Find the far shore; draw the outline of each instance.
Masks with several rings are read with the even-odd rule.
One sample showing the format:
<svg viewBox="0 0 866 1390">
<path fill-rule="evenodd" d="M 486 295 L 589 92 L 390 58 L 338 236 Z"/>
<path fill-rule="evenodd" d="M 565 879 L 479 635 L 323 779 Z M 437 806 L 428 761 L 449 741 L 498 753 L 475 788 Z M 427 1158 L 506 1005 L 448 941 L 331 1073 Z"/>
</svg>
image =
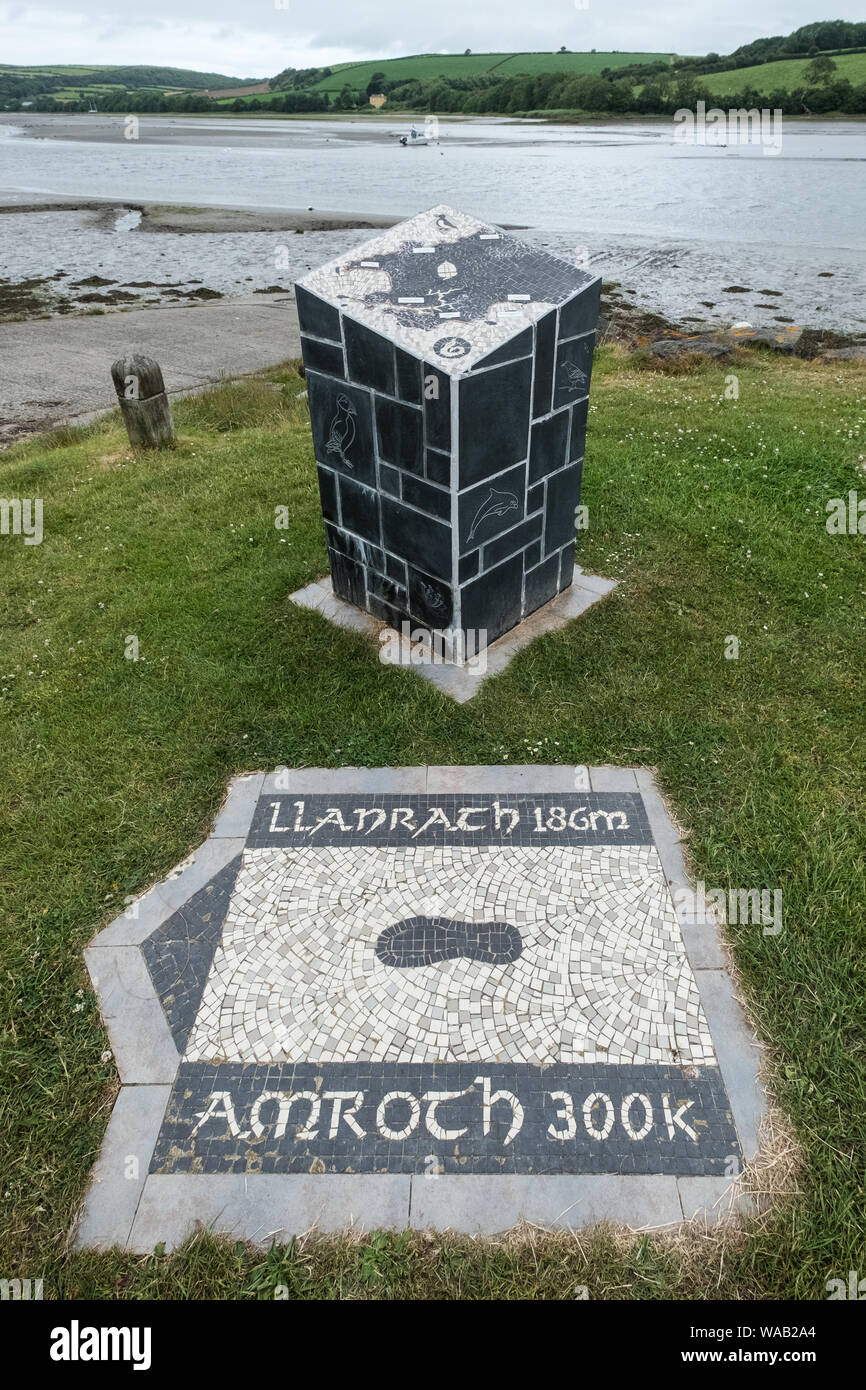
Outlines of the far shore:
<svg viewBox="0 0 866 1390">
<path fill-rule="evenodd" d="M 399 215 L 331 210 L 263 208 L 255 210 L 239 205 L 191 205 L 169 202 L 152 203 L 105 196 L 83 198 L 75 195 L 48 195 L 18 194 L 0 191 L 0 214 L 35 213 L 54 211 L 103 211 L 120 206 L 143 213 L 139 230 L 181 233 L 189 232 L 320 231 L 324 230 L 386 228 L 400 220 Z"/>
<path fill-rule="evenodd" d="M 260 110 L 238 112 L 221 107 L 205 112 L 116 112 L 78 113 L 22 111 L 18 112 L 0 112 L 0 124 L 16 126 L 24 132 L 24 138 L 99 142 L 116 139 L 116 124 L 125 122 L 128 114 L 136 114 L 144 121 L 165 123 L 231 121 L 239 124 L 263 122 L 358 125 L 357 131 L 342 131 L 342 138 L 362 141 L 368 138 L 381 138 L 381 127 L 395 126 L 401 129 L 422 123 L 433 113 L 399 109 L 310 112 L 279 112 L 264 106 Z M 668 114 L 630 112 L 588 113 L 551 111 L 520 115 L 500 113 L 435 113 L 439 125 L 472 124 L 484 125 L 606 127 L 634 125 L 670 126 L 673 118 Z M 866 123 L 866 114 L 830 112 L 821 114 L 784 113 L 785 124 Z M 210 138 L 217 144 L 220 137 L 216 132 Z M 250 131 L 252 137 L 262 132 Z"/>
</svg>

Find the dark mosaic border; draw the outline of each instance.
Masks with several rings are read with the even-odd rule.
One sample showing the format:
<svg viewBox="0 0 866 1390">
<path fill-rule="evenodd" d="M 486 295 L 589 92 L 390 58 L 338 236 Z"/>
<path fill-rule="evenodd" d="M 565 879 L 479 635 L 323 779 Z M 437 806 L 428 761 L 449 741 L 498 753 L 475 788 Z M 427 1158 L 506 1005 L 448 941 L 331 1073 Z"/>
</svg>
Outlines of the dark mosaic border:
<svg viewBox="0 0 866 1390">
<path fill-rule="evenodd" d="M 192 1028 L 215 952 L 221 938 L 223 925 L 242 859 L 242 855 L 238 855 L 143 941 L 140 948 L 178 1050 L 182 1055 Z"/>
<path fill-rule="evenodd" d="M 385 793 L 333 794 L 273 793 L 259 797 L 246 845 L 250 848 L 353 845 L 405 847 L 420 845 L 470 846 L 475 845 L 516 846 L 647 845 L 654 843 L 641 794 L 587 792 L 534 795 L 506 792 L 457 794 Z M 392 814 L 405 808 L 413 813 L 409 827 Z M 418 833 L 437 807 L 449 824 L 439 819 Z M 538 830 L 537 812 L 544 827 L 552 817 L 554 825 L 564 819 L 563 827 Z M 387 813 L 380 826 L 371 817 L 377 808 Z M 518 811 L 518 822 L 505 814 L 506 807 Z M 358 810 L 368 813 L 359 823 Z M 462 814 L 465 828 L 457 828 Z M 556 815 L 556 807 L 564 812 L 563 818 Z"/>
<path fill-rule="evenodd" d="M 173 1087 L 150 1167 L 152 1174 L 186 1173 L 525 1174 L 670 1174 L 680 1176 L 722 1175 L 738 1169 L 743 1157 L 719 1068 L 703 1068 L 692 1077 L 679 1068 L 654 1066 L 449 1063 L 261 1064 L 183 1063 Z M 623 1099 L 635 1093 L 650 1099 L 653 1127 L 640 1139 L 630 1138 L 621 1119 Z M 582 1106 L 594 1092 L 609 1097 L 614 1121 L 607 1139 L 592 1138 L 585 1128 Z M 264 1100 L 258 1111 L 259 1136 L 252 1131 L 252 1106 L 264 1092 L 317 1094 L 319 1112 L 311 1125 L 312 1101 L 299 1099 L 284 1117 L 285 1133 L 277 1137 L 281 1098 Z M 393 1136 L 382 1134 L 376 1113 L 384 1095 L 397 1091 L 415 1096 L 418 1115 L 411 1135 L 393 1138 L 412 1118 L 411 1103 L 393 1100 L 383 1116 Z M 569 1133 L 562 1103 L 551 1099 L 552 1092 L 566 1092 L 572 1097 L 574 1137 L 551 1138 L 548 1127 Z M 523 1109 L 522 1123 L 508 1145 L 504 1144 L 515 1113 L 509 1101 L 495 1098 L 501 1089 L 515 1095 Z M 632 1130 L 638 1134 L 648 1118 L 644 1105 L 636 1100 L 627 1113 Z M 437 1105 L 430 1121 L 430 1093 L 464 1093 Z M 607 1107 L 598 1101 L 589 1122 L 603 1128 Z M 456 1138 L 436 1138 L 430 1125 L 467 1132 Z M 352 1117 L 363 1137 L 344 1118 L 359 1091 L 363 1095 Z M 488 1133 L 485 1129 L 485 1091 L 488 1098 Z M 213 1103 L 213 1116 L 198 1124 Z M 312 1137 L 297 1136 L 307 1125 Z"/>
</svg>

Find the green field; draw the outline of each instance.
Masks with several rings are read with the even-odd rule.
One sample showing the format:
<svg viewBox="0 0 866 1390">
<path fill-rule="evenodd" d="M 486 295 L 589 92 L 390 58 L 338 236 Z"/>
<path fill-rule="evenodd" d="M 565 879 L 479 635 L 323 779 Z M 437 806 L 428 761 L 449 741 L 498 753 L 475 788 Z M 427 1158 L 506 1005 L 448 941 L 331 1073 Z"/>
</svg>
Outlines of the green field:
<svg viewBox="0 0 866 1390">
<path fill-rule="evenodd" d="M 777 61 L 765 64 L 740 68 L 702 76 L 697 80 L 715 93 L 728 93 L 742 90 L 748 85 L 763 93 L 768 93 L 774 89 L 794 90 L 807 84 L 802 74 L 811 60 L 804 58 Z M 836 65 L 835 79 L 846 78 L 855 86 L 866 82 L 866 53 L 840 55 L 832 59 Z"/>
<path fill-rule="evenodd" d="M 275 91 L 255 94 L 255 100 L 264 105 L 268 105 L 275 101 L 280 100 L 287 95 L 286 90 L 280 89 Z M 213 105 L 217 107 L 229 108 L 238 97 L 231 96 L 214 100 Z M 252 100 L 252 98 L 240 96 L 240 99 L 245 102 Z"/>
<path fill-rule="evenodd" d="M 323 78 L 311 89 L 338 93 L 347 82 L 353 90 L 365 89 L 375 73 L 382 72 L 391 81 L 417 79 L 429 82 L 437 77 L 456 78 L 464 76 L 492 75 L 509 78 L 518 74 L 536 75 L 543 72 L 598 73 L 604 69 L 657 60 L 667 61 L 673 55 L 666 53 L 590 52 L 546 52 L 502 53 L 489 53 L 416 55 L 387 60 L 373 60 L 334 66 L 331 76 Z"/>
<path fill-rule="evenodd" d="M 106 94 L 114 91 L 125 90 L 120 83 L 87 83 L 80 86 L 70 86 L 52 91 L 50 95 L 56 100 L 78 100 L 82 92 L 88 97 L 98 98 L 100 94 Z"/>
<path fill-rule="evenodd" d="M 5 74 L 28 77 L 53 76 L 66 76 L 73 77 L 79 74 L 86 74 L 98 71 L 106 72 L 111 70 L 110 66 L 94 64 L 89 66 L 75 65 L 8 65 L 0 64 L 0 74 Z"/>
<path fill-rule="evenodd" d="M 80 81 L 79 86 L 89 92 L 105 87 L 122 86 L 129 88 L 168 88 L 198 91 L 208 87 L 216 89 L 253 83 L 261 79 L 232 77 L 222 74 L 155 65 L 74 65 L 45 64 L 41 65 L 0 65 L 0 87 L 5 79 L 25 79 L 66 78 L 72 85 L 79 79 L 100 75 L 97 81 Z M 77 87 L 59 89 L 65 92 L 72 89 L 77 96 Z M 113 75 L 117 81 L 110 81 Z"/>
<path fill-rule="evenodd" d="M 0 1098 L 0 1269 L 5 1277 L 45 1277 L 45 1298 L 269 1298 L 279 1282 L 296 1298 L 561 1298 L 573 1302 L 576 1282 L 594 1299 L 824 1299 L 826 1279 L 864 1268 L 863 1152 L 866 1141 L 866 1075 L 862 1009 L 864 950 L 863 536 L 827 534 L 826 501 L 860 487 L 866 423 L 866 369 L 742 353 L 735 362 L 740 399 L 726 398 L 726 365 L 705 364 L 673 376 L 606 348 L 597 354 L 583 491 L 592 525 L 580 534 L 577 559 L 590 572 L 618 579 L 616 592 L 578 620 L 533 642 L 467 706 L 457 706 L 411 670 L 381 665 L 374 643 L 289 602 L 289 594 L 328 570 L 304 382 L 288 367 L 176 402 L 177 448 L 133 455 L 116 414 L 79 431 L 38 438 L 0 456 L 0 496 L 45 499 L 43 544 L 2 536 L 0 815 L 8 830 L 0 839 L 0 1005 L 4 1020 Z M 91 936 L 202 841 L 233 773 L 277 766 L 534 763 L 652 765 L 683 827 L 694 877 L 710 885 L 783 886 L 785 927 L 776 937 L 742 924 L 726 932 L 766 1055 L 767 1083 L 783 1117 L 751 1189 L 776 1191 L 776 1206 L 736 1236 L 698 1230 L 670 1245 L 659 1233 L 515 1238 L 514 1243 L 382 1235 L 260 1253 L 207 1239 L 171 1256 L 73 1253 L 65 1241 L 106 1125 L 118 1078 L 81 953 Z M 289 505 L 290 530 L 274 528 L 274 503 Z M 140 637 L 140 660 L 125 660 L 127 633 Z M 740 658 L 726 660 L 727 633 L 739 636 Z"/>
</svg>

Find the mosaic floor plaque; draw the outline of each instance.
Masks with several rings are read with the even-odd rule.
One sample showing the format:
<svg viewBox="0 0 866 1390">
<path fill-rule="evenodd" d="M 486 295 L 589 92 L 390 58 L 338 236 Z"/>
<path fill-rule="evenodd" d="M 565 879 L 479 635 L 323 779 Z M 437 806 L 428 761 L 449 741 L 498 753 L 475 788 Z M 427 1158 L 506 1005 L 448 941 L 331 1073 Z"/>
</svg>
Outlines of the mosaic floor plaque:
<svg viewBox="0 0 866 1390">
<path fill-rule="evenodd" d="M 699 983 L 704 970 L 691 962 L 687 935 L 653 829 L 658 807 L 626 769 L 620 782 L 634 790 L 526 790 L 533 769 L 491 769 L 491 789 L 438 790 L 434 773 L 453 789 L 461 769 L 405 769 L 358 777 L 358 789 L 320 790 L 322 778 L 349 789 L 353 769 L 326 774 L 291 772 L 247 779 L 226 811 L 231 834 L 216 834 L 197 858 L 99 937 L 87 956 L 121 1068 L 125 1048 L 113 1036 L 144 1008 L 158 1079 L 165 1101 L 147 1160 L 148 1183 L 173 1176 L 360 1176 L 545 1177 L 580 1175 L 723 1177 L 738 1172 L 744 1149 Z M 555 769 L 560 781 L 575 781 L 574 769 Z"/>
</svg>

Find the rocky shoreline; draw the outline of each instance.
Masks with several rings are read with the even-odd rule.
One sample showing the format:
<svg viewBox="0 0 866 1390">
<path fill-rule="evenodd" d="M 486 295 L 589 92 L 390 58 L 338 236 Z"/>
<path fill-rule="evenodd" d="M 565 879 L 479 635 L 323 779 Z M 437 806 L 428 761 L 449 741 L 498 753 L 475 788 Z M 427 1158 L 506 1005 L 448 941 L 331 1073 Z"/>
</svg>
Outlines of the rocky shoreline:
<svg viewBox="0 0 866 1390">
<path fill-rule="evenodd" d="M 866 334 L 844 333 L 818 325 L 796 323 L 782 309 L 783 295 L 776 289 L 751 290 L 747 285 L 727 285 L 720 293 L 731 296 L 731 313 L 728 322 L 711 322 L 703 310 L 719 310 L 719 299 L 701 302 L 677 320 L 641 306 L 637 289 L 624 289 L 618 280 L 604 281 L 598 341 L 647 352 L 660 362 L 695 355 L 722 360 L 747 343 L 808 359 L 863 359 L 866 355 Z M 123 202 L 112 199 L 0 193 L 0 219 L 32 214 L 79 213 L 96 229 L 148 237 L 193 237 L 197 234 L 250 233 L 252 248 L 256 234 L 302 236 L 306 234 L 373 230 L 394 225 L 400 218 L 390 215 L 318 210 L 314 207 L 288 210 Z M 79 270 L 63 269 L 19 279 L 0 277 L 0 324 L 56 317 L 88 316 L 222 300 L 231 303 L 239 299 L 238 288 L 223 278 L 221 289 L 185 274 L 180 264 L 165 277 L 162 261 L 151 256 L 149 271 L 137 278 L 119 278 L 117 274 L 87 273 L 89 256 L 78 260 Z M 767 301 L 759 309 L 778 309 L 770 323 L 754 326 L 743 316 L 736 318 L 737 297 L 756 294 Z M 291 270 L 274 273 L 273 283 L 243 286 L 240 295 L 291 295 L 293 276 Z M 509 231 L 525 230 L 514 224 L 504 224 Z"/>
<path fill-rule="evenodd" d="M 786 324 L 778 328 L 756 327 L 743 320 L 737 320 L 726 329 L 704 328 L 696 331 L 683 322 L 677 323 L 629 304 L 616 282 L 604 282 L 597 342 L 608 344 L 619 344 L 631 350 L 646 350 L 658 360 L 671 360 L 689 357 L 728 358 L 739 348 L 752 345 L 807 359 L 842 360 L 866 360 L 866 337 L 844 334 L 828 329 Z"/>
<path fill-rule="evenodd" d="M 615 282 L 604 282 L 597 342 L 608 345 L 617 344 L 633 351 L 647 351 L 655 358 L 669 360 L 694 355 L 723 361 L 740 347 L 754 345 L 806 359 L 866 360 L 866 336 L 845 335 L 828 329 L 786 324 L 777 328 L 755 327 L 740 319 L 724 329 L 702 327 L 696 330 L 684 322 L 677 323 L 631 303 Z M 62 270 L 50 275 L 16 282 L 0 279 L 0 322 L 18 322 L 62 316 L 88 316 L 127 309 L 160 308 L 185 303 L 194 304 L 232 298 L 197 281 L 115 281 L 97 274 L 72 281 Z M 276 283 L 252 292 L 263 295 L 292 295 L 291 283 Z M 181 220 L 184 214 L 198 209 L 171 209 L 171 218 Z"/>
</svg>

